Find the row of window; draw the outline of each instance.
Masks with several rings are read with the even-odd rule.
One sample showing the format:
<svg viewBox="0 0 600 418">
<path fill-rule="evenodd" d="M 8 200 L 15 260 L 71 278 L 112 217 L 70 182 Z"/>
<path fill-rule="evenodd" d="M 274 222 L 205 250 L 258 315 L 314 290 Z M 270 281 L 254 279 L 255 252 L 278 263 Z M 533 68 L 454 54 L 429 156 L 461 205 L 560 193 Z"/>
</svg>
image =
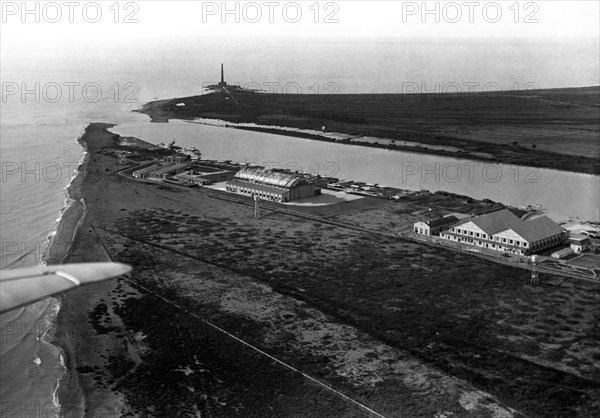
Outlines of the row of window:
<svg viewBox="0 0 600 418">
<path fill-rule="evenodd" d="M 518 240 L 514 240 L 509 238 L 494 236 L 483 233 L 475 232 L 464 229 L 456 228 L 450 228 L 450 231 L 455 233 L 478 238 L 486 239 L 492 241 L 501 242 L 506 244 L 518 246 L 522 246 L 526 248 L 528 247 L 528 242 L 522 242 Z"/>
<path fill-rule="evenodd" d="M 533 244 L 532 247 L 534 249 L 546 248 L 549 247 L 559 244 L 563 239 L 561 235 L 558 235 L 553 237 L 545 239 L 539 242 Z"/>
<path fill-rule="evenodd" d="M 462 242 L 472 245 L 485 246 L 485 248 L 490 248 L 499 251 L 509 252 L 517 254 L 524 254 L 522 250 L 516 250 L 510 247 L 504 247 L 500 244 L 496 245 L 495 243 L 485 243 L 481 241 L 475 241 L 472 239 L 467 238 L 463 238 L 447 234 L 442 234 L 441 237 L 446 239 L 455 241 Z"/>
<path fill-rule="evenodd" d="M 563 240 L 563 235 L 557 235 L 534 243 L 530 247 L 531 251 L 539 251 L 560 244 Z M 505 252 L 507 249 L 502 247 L 501 243 L 518 246 L 523 243 L 522 247 L 528 247 L 528 243 L 505 238 L 494 237 L 496 242 L 498 242 L 498 249 L 504 249 Z M 441 234 L 442 238 L 461 241 L 461 238 L 448 234 Z M 475 245 L 474 239 L 463 238 L 461 242 L 468 242 Z M 497 244 L 493 243 L 485 243 L 485 245 L 495 249 Z M 479 245 L 483 245 L 483 241 L 478 241 Z M 475 233 L 475 236 L 480 235 L 486 235 L 484 234 L 479 234 Z M 472 232 L 471 233 L 469 236 L 474 236 Z"/>
<path fill-rule="evenodd" d="M 227 187 L 228 191 L 236 192 L 253 196 L 258 196 L 262 199 L 280 202 L 286 202 L 287 198 L 282 196 L 278 194 L 273 194 L 265 192 L 257 192 L 252 189 L 245 188 L 241 188 Z"/>
</svg>

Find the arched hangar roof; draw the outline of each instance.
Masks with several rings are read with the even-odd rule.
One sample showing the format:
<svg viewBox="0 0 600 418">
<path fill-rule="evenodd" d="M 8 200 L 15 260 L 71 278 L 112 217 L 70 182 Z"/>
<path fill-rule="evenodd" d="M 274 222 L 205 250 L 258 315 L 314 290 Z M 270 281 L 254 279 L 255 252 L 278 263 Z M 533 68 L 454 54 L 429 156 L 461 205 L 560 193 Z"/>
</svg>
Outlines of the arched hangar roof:
<svg viewBox="0 0 600 418">
<path fill-rule="evenodd" d="M 236 179 L 243 180 L 249 182 L 284 188 L 291 188 L 301 183 L 304 179 L 303 177 L 293 173 L 273 171 L 256 167 L 248 167 L 239 171 L 235 176 Z"/>
</svg>

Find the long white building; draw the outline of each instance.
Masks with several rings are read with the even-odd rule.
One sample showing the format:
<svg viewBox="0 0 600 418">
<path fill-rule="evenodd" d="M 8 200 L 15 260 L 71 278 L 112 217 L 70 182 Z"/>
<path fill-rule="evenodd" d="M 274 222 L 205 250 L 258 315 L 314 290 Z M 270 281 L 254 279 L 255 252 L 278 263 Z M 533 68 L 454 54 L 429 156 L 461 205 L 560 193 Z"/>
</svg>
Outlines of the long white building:
<svg viewBox="0 0 600 418">
<path fill-rule="evenodd" d="M 259 167 L 249 167 L 241 170 L 237 173 L 231 181 L 227 182 L 226 189 L 229 191 L 250 196 L 258 196 L 263 199 L 281 202 L 288 202 L 294 200 L 312 197 L 320 194 L 321 190 L 315 185 L 314 181 L 308 179 L 304 176 L 299 174 L 287 172 L 269 170 Z"/>
<path fill-rule="evenodd" d="M 568 241 L 568 233 L 552 220 L 546 216 L 537 217 L 530 220 L 523 220 L 507 209 L 503 209 L 491 213 L 464 220 L 452 226 L 448 230 L 441 232 L 440 237 L 448 240 L 503 252 L 522 255 L 534 254 L 556 246 Z"/>
</svg>

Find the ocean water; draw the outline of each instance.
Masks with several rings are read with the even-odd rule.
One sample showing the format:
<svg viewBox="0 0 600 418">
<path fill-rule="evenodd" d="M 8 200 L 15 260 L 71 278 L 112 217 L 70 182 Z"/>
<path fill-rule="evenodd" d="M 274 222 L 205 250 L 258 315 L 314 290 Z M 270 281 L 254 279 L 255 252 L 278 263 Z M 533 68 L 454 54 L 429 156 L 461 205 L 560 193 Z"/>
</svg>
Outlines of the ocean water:
<svg viewBox="0 0 600 418">
<path fill-rule="evenodd" d="M 81 98 L 48 104 L 42 96 L 38 104 L 33 94 L 25 100 L 9 100 L 2 105 L 2 122 L 0 126 L 2 164 L 1 235 L 2 247 L 1 268 L 16 268 L 42 264 L 61 217 L 69 203 L 67 189 L 83 159 L 84 150 L 76 141 L 90 121 L 120 122 L 130 120 L 148 120 L 143 116 L 129 111 L 139 107 L 135 104 L 114 103 L 110 98 L 93 103 Z M 58 382 L 64 371 L 61 349 L 51 344 L 54 320 L 60 307 L 57 299 L 49 298 L 35 304 L 0 315 L 0 362 L 2 370 L 0 385 L 1 417 L 24 416 L 56 417 L 59 409 L 55 395 Z M 29 83 L 62 81 L 55 74 L 40 74 Z M 18 79 L 3 71 L 3 80 Z M 72 78 L 64 78 L 67 83 Z"/>
<path fill-rule="evenodd" d="M 163 142 L 177 134 L 179 143 L 199 146 L 209 157 L 227 159 L 266 158 L 258 147 L 255 155 L 244 154 L 246 146 L 240 136 L 251 135 L 221 128 L 208 129 L 180 124 L 151 126 L 146 116 L 130 112 L 153 98 L 168 98 L 200 94 L 203 85 L 219 80 L 219 63 L 225 62 L 226 80 L 231 83 L 253 83 L 265 88 L 278 82 L 274 91 L 280 92 L 287 83 L 300 85 L 302 93 L 331 93 L 322 89 L 328 83 L 335 83 L 337 93 L 403 93 L 404 83 L 427 83 L 427 90 L 446 83 L 496 82 L 504 88 L 533 82 L 541 88 L 589 85 L 597 83 L 598 65 L 598 40 L 555 42 L 551 49 L 541 41 L 528 46 L 521 42 L 471 42 L 463 43 L 405 40 L 380 40 L 362 41 L 360 57 L 356 53 L 356 41 L 290 42 L 278 40 L 226 43 L 197 39 L 192 41 L 180 39 L 172 42 L 157 40 L 147 44 L 97 44 L 92 48 L 73 48 L 64 44 L 52 53 L 34 54 L 25 50 L 13 56 L 3 53 L 1 63 L 2 85 L 18 89 L 17 94 L 2 97 L 0 121 L 0 150 L 2 165 L 0 212 L 2 245 L 0 268 L 35 266 L 44 262 L 44 255 L 61 215 L 69 203 L 66 190 L 84 153 L 76 141 L 89 122 L 118 123 L 117 131 L 135 133 L 154 142 Z M 60 307 L 54 298 L 0 316 L 1 416 L 57 416 L 59 406 L 54 395 L 63 370 L 60 350 L 51 344 L 53 321 Z M 356 171 L 361 165 L 361 155 L 346 156 L 340 165 L 341 174 L 394 185 L 388 179 L 394 172 L 380 174 Z M 290 156 L 316 149 L 314 143 L 301 140 L 286 141 L 271 158 L 283 162 L 295 161 Z M 301 164 L 326 164 L 332 159 L 305 156 Z M 497 72 L 498 63 L 514 62 L 511 71 Z M 265 149 L 280 139 L 261 136 Z M 221 146 L 213 139 L 197 142 L 202 135 L 220 139 Z M 229 138 L 229 145 L 223 149 L 223 138 Z"/>
</svg>

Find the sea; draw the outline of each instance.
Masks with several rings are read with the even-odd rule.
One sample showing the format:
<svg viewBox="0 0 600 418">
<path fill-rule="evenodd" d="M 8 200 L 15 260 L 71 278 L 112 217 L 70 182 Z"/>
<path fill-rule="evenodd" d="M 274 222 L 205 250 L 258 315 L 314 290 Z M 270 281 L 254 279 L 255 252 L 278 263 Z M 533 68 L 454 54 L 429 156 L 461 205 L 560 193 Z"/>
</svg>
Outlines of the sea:
<svg viewBox="0 0 600 418">
<path fill-rule="evenodd" d="M 151 100 L 200 94 L 204 85 L 218 81 L 221 62 L 225 63 L 226 81 L 280 91 L 292 85 L 290 92 L 313 93 L 403 93 L 405 87 L 426 84 L 430 91 L 435 85 L 495 82 L 507 89 L 533 82 L 540 88 L 583 86 L 598 84 L 598 40 L 558 42 L 550 49 L 542 42 L 525 47 L 523 42 L 499 42 L 495 46 L 475 40 L 460 44 L 428 40 L 302 41 L 265 40 L 251 45 L 241 42 L 219 45 L 200 40 L 171 42 L 156 42 L 140 45 L 105 45 L 86 51 L 63 48 L 57 56 L 1 56 L 2 94 L 0 125 L 1 182 L 1 268 L 15 268 L 42 264 L 59 222 L 70 201 L 66 191 L 85 155 L 77 140 L 89 122 L 115 123 L 114 132 L 135 136 L 156 143 L 176 140 L 181 146 L 197 146 L 206 158 L 286 165 L 292 163 L 320 174 L 415 189 L 423 188 L 459 192 L 525 204 L 544 203 L 558 215 L 597 220 L 598 176 L 542 170 L 529 179 L 542 180 L 527 184 L 524 177 L 530 173 L 504 165 L 505 172 L 520 179 L 503 185 L 488 181 L 496 175 L 493 171 L 485 174 L 484 183 L 443 181 L 411 175 L 409 182 L 401 182 L 407 173 L 402 170 L 419 168 L 424 161 L 452 164 L 452 160 L 432 160 L 430 156 L 353 147 L 182 122 L 151 124 L 148 117 L 132 111 Z M 56 299 L 51 298 L 0 316 L 0 382 L 1 416 L 58 416 L 61 408 L 55 394 L 65 369 L 61 350 L 52 344 L 53 324 L 60 307 Z M 496 72 L 499 63 L 514 62 L 510 71 Z M 365 161 L 378 169 L 366 169 Z M 472 56 L 481 57 L 475 65 Z M 445 173 L 455 179 L 454 171 Z M 537 50 L 533 57 L 526 51 Z"/>
</svg>

